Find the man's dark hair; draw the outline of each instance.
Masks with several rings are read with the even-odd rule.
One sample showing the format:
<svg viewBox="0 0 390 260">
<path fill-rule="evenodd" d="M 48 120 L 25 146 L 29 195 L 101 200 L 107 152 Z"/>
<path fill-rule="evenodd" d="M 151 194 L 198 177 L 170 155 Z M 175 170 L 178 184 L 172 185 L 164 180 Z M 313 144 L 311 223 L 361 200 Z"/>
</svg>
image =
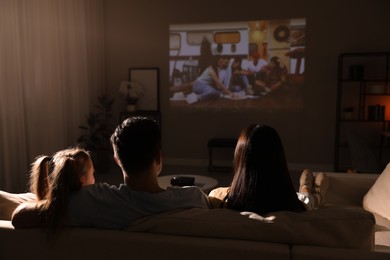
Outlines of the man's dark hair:
<svg viewBox="0 0 390 260">
<path fill-rule="evenodd" d="M 111 137 L 111 142 L 116 152 L 117 157 L 119 160 L 126 173 L 130 175 L 135 174 L 148 169 L 151 165 L 157 154 L 161 149 L 161 137 L 160 128 L 156 121 L 143 117 L 132 117 L 123 121 L 115 130 Z"/>
</svg>

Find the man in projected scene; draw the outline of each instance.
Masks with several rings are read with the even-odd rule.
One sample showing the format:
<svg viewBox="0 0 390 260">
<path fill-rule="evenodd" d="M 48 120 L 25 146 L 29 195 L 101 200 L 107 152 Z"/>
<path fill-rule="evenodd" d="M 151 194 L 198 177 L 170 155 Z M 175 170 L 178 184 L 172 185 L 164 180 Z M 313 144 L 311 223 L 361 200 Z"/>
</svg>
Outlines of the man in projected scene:
<svg viewBox="0 0 390 260">
<path fill-rule="evenodd" d="M 262 68 L 256 77 L 255 84 L 255 93 L 257 92 L 263 95 L 266 95 L 279 89 L 284 85 L 286 79 L 287 73 L 287 69 L 285 65 L 281 63 L 279 57 L 275 56 L 271 58 L 270 63 Z"/>
<path fill-rule="evenodd" d="M 258 52 L 251 52 L 249 56 L 249 58 L 248 62 L 242 64 L 242 67 L 244 71 L 248 71 L 247 72 L 248 79 L 251 85 L 255 85 L 255 81 L 258 73 L 260 72 L 262 68 L 268 64 L 268 63 L 265 59 L 261 58 Z"/>
<path fill-rule="evenodd" d="M 227 87 L 229 87 L 231 78 L 231 65 L 229 59 L 225 56 L 223 56 L 218 64 L 217 71 L 218 69 L 218 77 L 223 85 Z"/>
</svg>

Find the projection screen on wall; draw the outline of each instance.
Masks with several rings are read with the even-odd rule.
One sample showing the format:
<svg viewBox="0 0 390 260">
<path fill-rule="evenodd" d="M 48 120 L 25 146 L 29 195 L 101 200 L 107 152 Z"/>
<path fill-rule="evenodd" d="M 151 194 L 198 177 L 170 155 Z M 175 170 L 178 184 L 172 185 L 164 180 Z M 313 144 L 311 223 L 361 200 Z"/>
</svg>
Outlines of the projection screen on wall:
<svg viewBox="0 0 390 260">
<path fill-rule="evenodd" d="M 169 79 L 170 107 L 179 110 L 230 110 L 265 110 L 270 111 L 292 109 L 299 109 L 303 108 L 302 89 L 304 84 L 305 62 L 305 34 L 306 21 L 303 17 L 298 19 L 274 20 L 259 20 L 253 21 L 192 24 L 176 24 L 170 26 L 169 59 Z"/>
</svg>

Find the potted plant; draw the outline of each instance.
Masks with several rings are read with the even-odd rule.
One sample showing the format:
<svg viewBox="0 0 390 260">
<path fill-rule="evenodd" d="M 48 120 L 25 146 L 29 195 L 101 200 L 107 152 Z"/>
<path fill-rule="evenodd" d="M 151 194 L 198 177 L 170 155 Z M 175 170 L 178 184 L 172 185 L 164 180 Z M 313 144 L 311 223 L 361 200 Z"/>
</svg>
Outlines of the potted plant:
<svg viewBox="0 0 390 260">
<path fill-rule="evenodd" d="M 136 111 L 136 103 L 138 102 L 139 98 L 143 96 L 144 93 L 143 88 L 139 83 L 132 81 L 131 82 L 127 81 L 122 81 L 119 88 L 119 93 L 126 98 L 126 110 L 130 112 Z"/>
<path fill-rule="evenodd" d="M 98 97 L 98 102 L 95 106 L 95 111 L 90 112 L 87 116 L 87 125 L 80 125 L 79 128 L 84 132 L 77 140 L 78 146 L 82 147 L 91 152 L 91 155 L 97 172 L 107 172 L 109 169 L 112 156 L 112 149 L 110 141 L 110 137 L 114 130 L 116 125 L 113 115 L 112 110 L 114 99 L 110 98 L 106 95 L 102 95 Z"/>
</svg>

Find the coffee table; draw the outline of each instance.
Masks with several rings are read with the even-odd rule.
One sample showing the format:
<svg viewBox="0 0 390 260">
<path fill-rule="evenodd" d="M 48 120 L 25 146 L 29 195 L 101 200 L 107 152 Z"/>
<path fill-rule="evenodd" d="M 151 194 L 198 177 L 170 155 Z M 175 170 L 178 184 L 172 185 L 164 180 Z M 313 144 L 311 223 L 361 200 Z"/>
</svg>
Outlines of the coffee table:
<svg viewBox="0 0 390 260">
<path fill-rule="evenodd" d="M 158 176 L 158 180 L 160 187 L 165 189 L 168 187 L 173 187 L 170 183 L 171 178 L 175 176 L 183 176 L 194 177 L 195 181 L 194 186 L 198 186 L 200 188 L 205 192 L 209 192 L 210 191 L 218 185 L 218 181 L 216 179 L 209 177 L 200 175 L 182 174 L 178 174 L 176 175 L 167 175 L 159 177 Z"/>
</svg>

